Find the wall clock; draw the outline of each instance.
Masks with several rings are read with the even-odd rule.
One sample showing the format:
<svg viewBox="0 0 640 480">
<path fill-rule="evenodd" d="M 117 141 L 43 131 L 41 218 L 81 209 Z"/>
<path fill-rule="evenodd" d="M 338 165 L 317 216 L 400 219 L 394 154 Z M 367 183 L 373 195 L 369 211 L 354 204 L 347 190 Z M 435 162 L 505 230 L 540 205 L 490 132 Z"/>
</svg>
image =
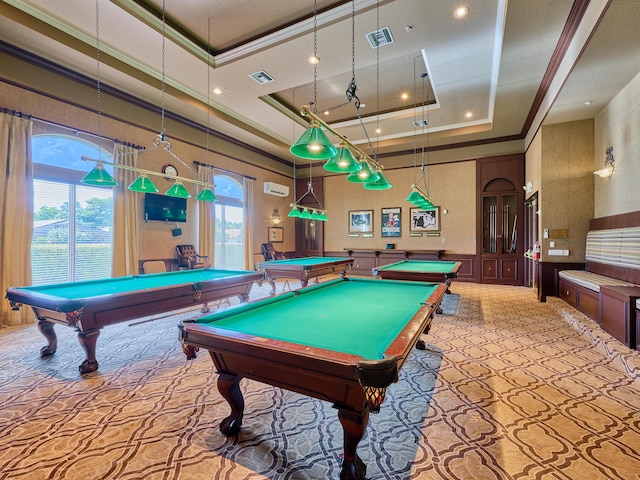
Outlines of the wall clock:
<svg viewBox="0 0 640 480">
<path fill-rule="evenodd" d="M 178 174 L 177 168 L 173 165 L 169 164 L 167 164 L 162 167 L 162 173 L 168 175 L 173 176 L 177 176 Z"/>
</svg>

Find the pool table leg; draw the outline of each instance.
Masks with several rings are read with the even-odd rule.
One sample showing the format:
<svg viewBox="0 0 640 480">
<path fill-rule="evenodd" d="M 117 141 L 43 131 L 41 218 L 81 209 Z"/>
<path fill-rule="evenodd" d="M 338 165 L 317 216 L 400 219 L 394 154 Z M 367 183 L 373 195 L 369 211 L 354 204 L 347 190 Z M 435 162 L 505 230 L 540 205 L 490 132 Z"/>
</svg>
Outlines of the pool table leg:
<svg viewBox="0 0 640 480">
<path fill-rule="evenodd" d="M 78 330 L 78 338 L 79 342 L 86 353 L 86 360 L 78 367 L 81 374 L 90 373 L 98 369 L 98 363 L 95 357 L 97 340 L 100 333 L 99 329 L 83 332 Z"/>
<path fill-rule="evenodd" d="M 46 339 L 48 343 L 48 345 L 41 348 L 40 353 L 41 357 L 47 357 L 53 355 L 57 350 L 57 336 L 54 329 L 54 323 L 41 319 L 39 319 L 38 325 L 38 329 Z"/>
<path fill-rule="evenodd" d="M 235 436 L 239 431 L 242 423 L 244 407 L 244 400 L 239 385 L 241 377 L 231 374 L 223 373 L 219 373 L 217 384 L 220 393 L 230 405 L 231 409 L 231 414 L 222 421 L 220 425 L 220 429 L 223 434 L 227 436 Z"/>
<path fill-rule="evenodd" d="M 357 454 L 357 448 L 358 444 L 364 435 L 368 422 L 369 416 L 369 409 L 365 408 L 364 412 L 360 413 L 342 409 L 339 409 L 338 414 L 339 419 L 344 431 L 344 455 L 341 473 L 340 474 L 340 480 L 365 480 L 366 470 L 366 465 L 362 461 Z"/>
<path fill-rule="evenodd" d="M 268 293 L 271 295 L 275 295 L 276 291 L 276 287 L 275 278 L 269 277 L 269 275 L 266 279 L 271 287 L 273 289 Z"/>
</svg>

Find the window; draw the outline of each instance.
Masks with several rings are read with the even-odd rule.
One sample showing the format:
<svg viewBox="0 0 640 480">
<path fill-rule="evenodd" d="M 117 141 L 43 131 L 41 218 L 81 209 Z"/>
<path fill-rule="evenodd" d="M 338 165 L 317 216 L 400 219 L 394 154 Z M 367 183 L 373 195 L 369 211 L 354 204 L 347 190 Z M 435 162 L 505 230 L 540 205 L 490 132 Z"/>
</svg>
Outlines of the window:
<svg viewBox="0 0 640 480">
<path fill-rule="evenodd" d="M 33 137 L 32 146 L 34 169 L 34 230 L 32 242 L 32 272 L 33 285 L 111 277 L 113 210 L 113 189 L 82 185 L 79 180 L 95 165 L 81 160 L 82 155 L 98 159 L 99 149 L 91 143 L 74 138 L 58 135 L 38 135 Z M 103 151 L 100 158 L 111 162 L 111 156 Z"/>
<path fill-rule="evenodd" d="M 213 178 L 216 186 L 215 192 L 218 199 L 215 206 L 215 253 L 214 266 L 221 269 L 242 270 L 244 263 L 244 247 L 243 191 L 240 184 L 229 176 L 218 175 Z"/>
</svg>

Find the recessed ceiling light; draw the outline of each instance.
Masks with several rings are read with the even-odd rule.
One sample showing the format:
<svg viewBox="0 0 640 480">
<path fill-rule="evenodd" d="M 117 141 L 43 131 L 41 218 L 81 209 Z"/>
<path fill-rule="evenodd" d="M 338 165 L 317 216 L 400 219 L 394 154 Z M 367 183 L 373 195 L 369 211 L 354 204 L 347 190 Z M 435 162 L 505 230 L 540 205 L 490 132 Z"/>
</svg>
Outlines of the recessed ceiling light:
<svg viewBox="0 0 640 480">
<path fill-rule="evenodd" d="M 381 133 L 381 129 L 379 128 L 378 127 L 375 131 L 377 134 Z"/>
<path fill-rule="evenodd" d="M 409 97 L 408 93 L 402 93 L 401 95 L 401 99 L 403 100 L 407 100 Z"/>
<path fill-rule="evenodd" d="M 329 110 L 325 110 L 324 113 L 325 117 L 326 116 L 330 114 Z"/>
<path fill-rule="evenodd" d="M 466 112 L 465 115 L 466 118 L 471 118 L 473 117 L 473 113 L 471 112 Z"/>
<path fill-rule="evenodd" d="M 360 103 L 359 107 L 362 108 L 366 108 L 366 104 L 364 103 Z"/>
<path fill-rule="evenodd" d="M 461 18 L 465 17 L 468 13 L 469 10 L 467 6 L 463 6 L 456 8 L 454 11 L 454 17 L 457 18 Z"/>
<path fill-rule="evenodd" d="M 314 55 L 313 55 L 308 58 L 309 63 L 314 64 L 314 65 L 319 63 L 320 62 L 320 58 L 318 56 Z"/>
<path fill-rule="evenodd" d="M 587 106 L 588 106 L 593 102 L 589 100 L 587 101 L 586 101 L 583 103 Z"/>
<path fill-rule="evenodd" d="M 222 93 L 222 90 L 221 89 L 216 87 L 216 88 L 213 89 L 213 93 L 218 95 Z"/>
</svg>

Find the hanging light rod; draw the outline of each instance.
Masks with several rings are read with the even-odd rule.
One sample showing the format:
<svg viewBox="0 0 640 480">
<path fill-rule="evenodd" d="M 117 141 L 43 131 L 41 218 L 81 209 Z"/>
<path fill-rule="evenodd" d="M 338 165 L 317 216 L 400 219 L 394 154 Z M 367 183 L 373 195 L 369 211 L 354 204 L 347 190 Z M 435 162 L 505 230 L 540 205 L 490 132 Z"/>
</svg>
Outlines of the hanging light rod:
<svg viewBox="0 0 640 480">
<path fill-rule="evenodd" d="M 362 158 L 377 169 L 383 170 L 385 168 L 345 137 L 332 128 L 312 111 L 309 105 L 303 105 L 300 110 L 300 114 L 309 118 L 318 123 L 342 141 L 346 143 L 349 148 L 357 152 L 360 156 Z"/>
<path fill-rule="evenodd" d="M 91 158 L 86 156 L 82 156 L 81 159 L 85 161 L 93 162 L 99 165 L 109 165 L 114 167 L 139 173 L 140 174 L 157 176 L 172 180 L 191 183 L 201 185 L 210 189 L 214 189 L 216 185 L 211 183 L 187 178 L 185 177 L 169 175 L 157 172 L 121 164 L 119 164 Z"/>
</svg>

